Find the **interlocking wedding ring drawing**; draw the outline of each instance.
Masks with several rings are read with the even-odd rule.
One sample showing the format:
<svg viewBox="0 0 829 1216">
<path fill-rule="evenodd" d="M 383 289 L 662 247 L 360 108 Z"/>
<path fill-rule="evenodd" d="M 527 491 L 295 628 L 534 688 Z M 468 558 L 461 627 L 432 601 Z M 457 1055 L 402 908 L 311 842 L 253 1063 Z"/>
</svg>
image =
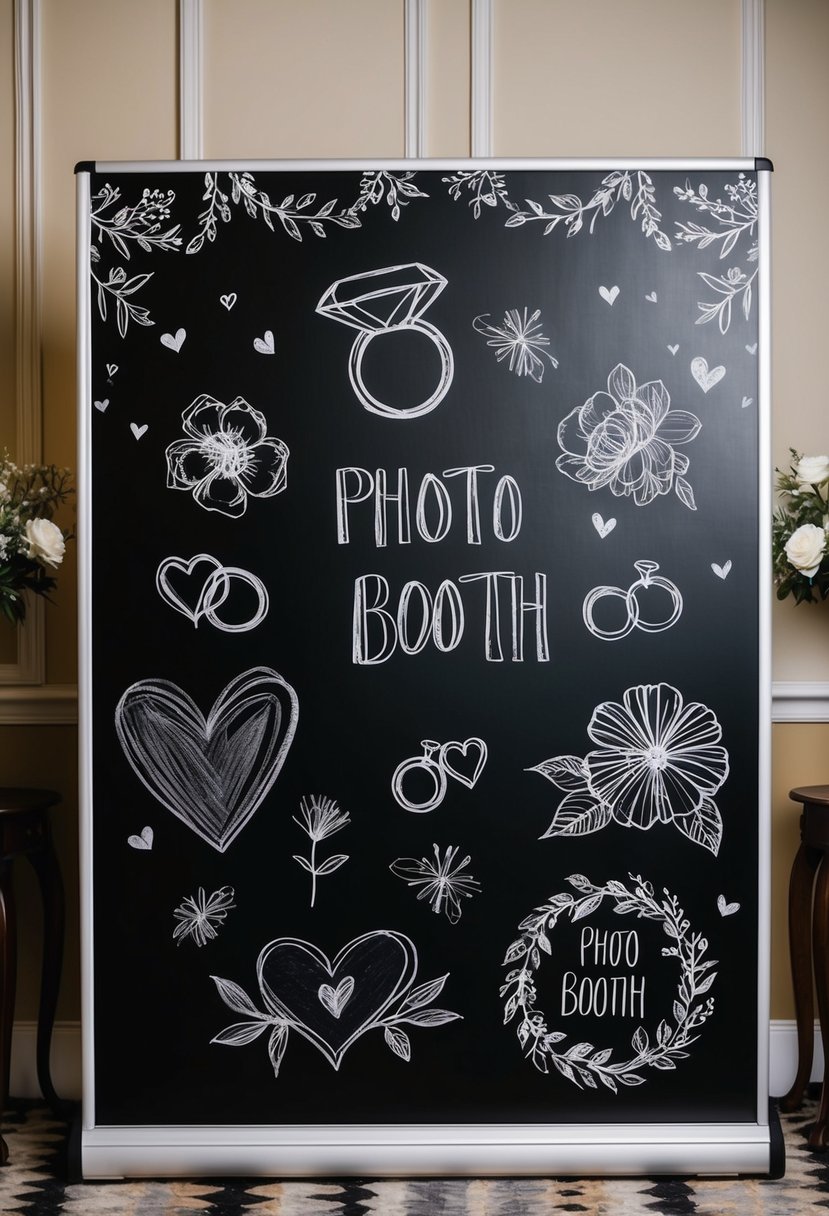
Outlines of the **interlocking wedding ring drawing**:
<svg viewBox="0 0 829 1216">
<path fill-rule="evenodd" d="M 408 263 L 379 269 L 343 278 L 334 282 L 321 297 L 316 308 L 317 313 L 359 330 L 349 356 L 348 372 L 353 391 L 366 410 L 383 417 L 401 419 L 420 417 L 431 411 L 443 400 L 452 382 L 454 371 L 454 357 L 448 341 L 439 329 L 423 318 L 423 314 L 447 285 L 446 277 L 422 263 Z M 415 331 L 425 335 L 434 345 L 440 358 L 440 374 L 436 387 L 424 401 L 411 407 L 399 407 L 381 401 L 370 392 L 363 381 L 363 361 L 368 344 L 376 337 L 401 331 Z"/>
<path fill-rule="evenodd" d="M 222 632 L 234 633 L 250 631 L 258 626 L 267 614 L 269 607 L 269 597 L 262 580 L 250 572 L 238 567 L 226 567 L 209 554 L 199 554 L 188 560 L 172 556 L 160 562 L 156 575 L 156 587 L 160 595 L 172 608 L 188 618 L 197 629 L 201 617 L 207 620 Z M 228 622 L 219 617 L 217 610 L 225 603 L 231 593 L 234 581 L 240 582 L 250 587 L 256 597 L 256 607 L 248 617 L 238 622 Z M 195 607 L 191 607 L 183 595 L 183 588 L 178 588 L 171 583 L 171 572 L 177 571 L 184 579 L 191 577 L 199 565 L 205 563 L 211 568 L 198 593 Z"/>
<path fill-rule="evenodd" d="M 451 741 L 441 744 L 433 740 L 422 740 L 423 755 L 406 758 L 397 767 L 392 778 L 392 791 L 396 800 L 404 809 L 413 813 L 429 813 L 442 803 L 447 787 L 447 778 L 453 778 L 471 790 L 476 783 L 487 761 L 488 749 L 483 739 L 472 737 L 463 742 Z M 416 801 L 404 794 L 403 783 L 416 772 L 420 781 L 425 773 L 432 785 L 424 801 Z M 472 768 L 468 763 L 464 768 L 464 761 L 474 761 Z"/>
<path fill-rule="evenodd" d="M 680 617 L 683 607 L 682 595 L 674 582 L 656 573 L 659 569 L 657 561 L 641 560 L 633 563 L 640 576 L 626 589 L 610 586 L 600 586 L 593 589 L 585 598 L 583 605 L 583 618 L 586 626 L 594 636 L 601 639 L 613 641 L 623 639 L 636 628 L 649 633 L 661 632 L 672 627 Z M 666 592 L 670 598 L 670 611 L 662 619 L 648 620 L 642 614 L 640 599 L 642 591 L 653 588 Z M 615 628 L 602 628 L 594 620 L 594 610 L 598 602 L 608 599 L 618 599 L 625 602 L 625 618 L 622 624 Z"/>
</svg>

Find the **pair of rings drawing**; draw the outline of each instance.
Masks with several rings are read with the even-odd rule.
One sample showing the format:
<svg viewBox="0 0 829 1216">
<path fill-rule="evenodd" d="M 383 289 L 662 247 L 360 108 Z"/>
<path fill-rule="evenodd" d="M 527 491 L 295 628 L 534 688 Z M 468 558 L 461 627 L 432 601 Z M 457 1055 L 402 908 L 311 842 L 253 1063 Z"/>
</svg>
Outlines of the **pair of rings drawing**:
<svg viewBox="0 0 829 1216">
<path fill-rule="evenodd" d="M 188 560 L 172 556 L 161 562 L 156 573 L 156 587 L 162 598 L 175 610 L 188 618 L 196 628 L 202 618 L 219 630 L 230 634 L 253 630 L 266 616 L 269 606 L 268 593 L 261 579 L 243 568 L 223 565 L 211 555 L 202 553 Z M 249 588 L 255 597 L 252 609 L 244 619 L 234 622 L 224 619 L 218 612 L 239 585 Z M 194 577 L 199 588 L 195 603 L 189 602 L 185 594 L 186 581 Z M 199 567 L 205 567 L 207 572 L 202 581 L 196 572 Z"/>
<path fill-rule="evenodd" d="M 627 589 L 611 586 L 600 586 L 593 589 L 586 597 L 583 604 L 583 615 L 584 623 L 593 635 L 604 640 L 614 641 L 626 637 L 636 628 L 648 633 L 662 632 L 673 626 L 680 617 L 683 607 L 682 595 L 674 582 L 656 573 L 660 569 L 656 561 L 641 560 L 633 563 L 640 576 Z M 624 605 L 624 616 L 620 624 L 613 627 L 606 627 L 597 623 L 594 616 L 596 608 L 603 601 L 605 610 L 614 607 L 606 601 L 622 601 Z M 654 618 L 644 614 L 641 601 L 647 590 L 663 591 L 661 613 Z"/>
<path fill-rule="evenodd" d="M 398 766 L 393 775 L 391 785 L 395 799 L 404 809 L 413 813 L 429 813 L 441 804 L 446 793 L 449 778 L 456 780 L 470 789 L 474 787 L 486 763 L 488 752 L 485 740 L 475 737 L 462 742 L 450 741 L 442 744 L 434 740 L 421 740 L 422 754 L 405 759 Z M 413 781 L 417 786 L 421 796 L 419 800 L 410 796 Z M 406 793 L 403 787 L 409 784 L 410 794 Z"/>
</svg>

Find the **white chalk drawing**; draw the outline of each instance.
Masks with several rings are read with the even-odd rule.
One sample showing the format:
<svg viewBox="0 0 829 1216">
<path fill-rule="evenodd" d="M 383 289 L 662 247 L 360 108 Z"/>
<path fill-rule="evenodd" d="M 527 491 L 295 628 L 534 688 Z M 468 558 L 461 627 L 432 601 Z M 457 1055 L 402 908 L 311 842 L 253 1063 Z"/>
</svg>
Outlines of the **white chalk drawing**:
<svg viewBox="0 0 829 1216">
<path fill-rule="evenodd" d="M 652 291 L 647 293 L 645 297 L 646 301 L 654 303 L 657 303 L 658 297 L 656 291 Z"/>
<path fill-rule="evenodd" d="M 293 817 L 294 822 L 305 832 L 311 843 L 310 857 L 293 854 L 293 859 L 311 876 L 311 890 L 310 907 L 315 907 L 318 877 L 332 874 L 349 859 L 348 855 L 342 854 L 333 855 L 317 864 L 317 845 L 333 835 L 351 822 L 349 813 L 342 811 L 335 800 L 321 796 L 311 796 L 302 798 L 300 805 L 300 818 Z"/>
<path fill-rule="evenodd" d="M 456 846 L 447 846 L 442 856 L 438 844 L 433 844 L 434 860 L 424 857 L 420 859 L 404 857 L 398 859 L 389 866 L 390 871 L 405 881 L 409 887 L 420 887 L 416 899 L 427 901 L 435 914 L 445 914 L 450 923 L 455 924 L 460 920 L 462 913 L 461 899 L 470 898 L 481 890 L 481 884 L 470 874 L 463 873 L 472 861 L 469 854 L 456 864 L 455 860 L 459 851 Z"/>
<path fill-rule="evenodd" d="M 179 353 L 186 338 L 186 331 L 183 327 L 179 327 L 175 334 L 165 333 L 161 335 L 160 340 L 162 345 L 176 353 Z"/>
<path fill-rule="evenodd" d="M 228 312 L 232 309 L 237 301 L 238 297 L 236 292 L 231 292 L 220 295 L 220 302 Z"/>
<path fill-rule="evenodd" d="M 176 611 L 187 617 L 197 629 L 202 618 L 221 631 L 230 633 L 247 632 L 257 627 L 266 616 L 269 608 L 269 596 L 261 578 L 242 568 L 224 566 L 213 556 L 203 553 L 188 559 L 171 556 L 159 563 L 156 574 L 156 587 L 163 600 Z M 227 622 L 217 614 L 239 584 L 250 588 L 256 598 L 256 608 L 244 619 L 238 622 Z M 196 594 L 187 599 L 188 579 Z"/>
<path fill-rule="evenodd" d="M 139 441 L 149 429 L 148 424 L 139 424 L 135 422 L 130 422 L 130 429 L 136 441 Z"/>
<path fill-rule="evenodd" d="M 500 326 L 488 323 L 490 314 L 482 314 L 474 319 L 472 323 L 474 330 L 487 338 L 487 345 L 495 350 L 496 358 L 499 363 L 508 358 L 508 369 L 519 377 L 528 376 L 538 383 L 542 383 L 545 366 L 544 358 L 548 359 L 553 368 L 558 368 L 558 361 L 547 349 L 551 341 L 541 333 L 541 313 L 538 308 L 529 315 L 526 306 L 522 312 L 517 309 L 508 309 Z"/>
<path fill-rule="evenodd" d="M 603 285 L 598 288 L 599 294 L 611 307 L 620 294 L 620 289 L 618 285 L 614 285 L 608 288 L 609 287 Z"/>
<path fill-rule="evenodd" d="M 175 198 L 174 192 L 144 189 L 139 200 L 131 205 L 123 203 L 119 188 L 106 183 L 91 199 L 90 222 L 93 237 L 98 241 L 90 245 L 90 273 L 96 295 L 98 311 L 103 322 L 108 319 L 110 307 L 114 303 L 116 324 L 121 338 L 126 336 L 130 322 L 140 326 L 153 326 L 149 310 L 135 303 L 132 298 L 153 276 L 152 272 L 138 274 L 128 278 L 123 266 L 113 266 L 106 272 L 97 273 L 95 267 L 100 267 L 105 241 L 124 260 L 129 261 L 131 243 L 146 251 L 176 251 L 182 244 L 179 225 L 168 226 L 171 208 Z"/>
<path fill-rule="evenodd" d="M 758 348 L 757 341 L 753 343 L 744 345 L 747 352 L 755 356 Z"/>
<path fill-rule="evenodd" d="M 488 757 L 487 746 L 483 739 L 472 737 L 462 742 L 450 741 L 443 744 L 433 740 L 421 740 L 422 755 L 407 758 L 398 765 L 393 775 L 391 784 L 393 795 L 400 806 L 413 813 L 429 813 L 441 804 L 447 790 L 447 777 L 456 780 L 470 789 L 474 788 L 482 772 Z M 404 791 L 404 784 L 414 775 L 419 786 L 425 774 L 427 780 L 421 792 L 426 794 L 425 798 L 418 801 L 408 796 Z"/>
<path fill-rule="evenodd" d="M 97 399 L 96 398 L 93 402 L 94 407 L 101 412 L 105 412 L 108 407 L 110 403 L 109 398 L 105 398 L 101 400 Z"/>
<path fill-rule="evenodd" d="M 672 355 L 675 356 L 679 349 L 679 344 L 668 344 L 667 348 Z"/>
<path fill-rule="evenodd" d="M 182 428 L 187 438 L 173 442 L 166 449 L 168 488 L 192 493 L 196 503 L 205 509 L 236 518 L 245 514 L 249 498 L 270 498 L 282 492 L 287 484 L 287 463 L 290 451 L 282 440 L 267 435 L 266 417 L 239 396 L 226 405 L 208 394 L 201 394 L 182 412 Z"/>
<path fill-rule="evenodd" d="M 325 292 L 316 306 L 316 313 L 358 330 L 349 358 L 348 372 L 353 391 L 365 409 L 386 418 L 405 419 L 420 417 L 436 408 L 449 390 L 454 375 L 454 360 L 450 345 L 439 329 L 423 319 L 423 314 L 448 284 L 444 276 L 421 262 L 386 267 L 337 280 Z M 362 362 L 369 343 L 379 336 L 400 331 L 413 331 L 424 334 L 436 346 L 441 364 L 438 382 L 432 393 L 422 402 L 410 408 L 399 407 L 380 401 L 369 392 L 362 379 Z"/>
<path fill-rule="evenodd" d="M 605 539 L 615 528 L 617 524 L 616 518 L 612 517 L 607 520 L 604 519 L 601 513 L 597 512 L 592 515 L 591 520 L 596 531 L 601 539 Z"/>
<path fill-rule="evenodd" d="M 717 899 L 717 905 L 719 913 L 724 918 L 735 914 L 740 910 L 741 904 L 738 901 L 728 902 L 723 894 L 720 894 Z"/>
<path fill-rule="evenodd" d="M 442 990 L 449 974 L 413 987 L 418 967 L 417 949 L 408 937 L 393 930 L 378 930 L 364 934 L 350 942 L 331 960 L 318 946 L 296 938 L 281 938 L 267 944 L 258 956 L 256 973 L 265 1012 L 260 1011 L 240 986 L 232 981 L 212 976 L 224 1004 L 244 1018 L 217 1034 L 210 1042 L 230 1046 L 244 1046 L 269 1030 L 268 1052 L 274 1075 L 278 1075 L 291 1030 L 295 1031 L 321 1053 L 336 1072 L 347 1052 L 356 1041 L 374 1029 L 382 1029 L 386 1046 L 403 1061 L 411 1060 L 411 1041 L 403 1026 L 437 1027 L 459 1019 L 461 1015 L 448 1010 L 429 1007 Z"/>
<path fill-rule="evenodd" d="M 265 355 L 273 355 L 275 352 L 275 342 L 273 332 L 269 329 L 264 331 L 263 336 L 254 338 L 253 342 L 253 346 L 257 353 Z"/>
<path fill-rule="evenodd" d="M 706 358 L 698 356 L 692 359 L 690 367 L 693 378 L 706 395 L 726 374 L 726 369 L 722 364 L 710 369 Z"/>
<path fill-rule="evenodd" d="M 658 823 L 672 823 L 690 840 L 717 855 L 722 837 L 722 819 L 712 799 L 729 775 L 728 751 L 719 744 L 723 731 L 713 711 L 700 702 L 685 702 L 680 692 L 668 683 L 637 685 L 626 690 L 622 702 L 605 702 L 595 707 L 587 733 L 597 747 L 583 758 L 572 755 L 559 755 L 530 767 L 566 793 L 542 838 L 588 835 L 614 822 L 624 827 L 648 830 Z"/>
<path fill-rule="evenodd" d="M 408 205 L 412 199 L 430 197 L 414 184 L 415 171 L 392 173 L 388 171 L 366 172 L 361 176 L 359 197 L 349 210 L 355 215 L 367 210 L 369 206 L 376 206 L 384 200 L 390 209 L 390 213 L 394 221 L 399 221 L 402 208 Z"/>
<path fill-rule="evenodd" d="M 559 425 L 557 435 L 563 454 L 556 461 L 557 468 L 568 477 L 594 491 L 608 487 L 614 496 L 632 497 L 637 506 L 646 505 L 674 489 L 684 505 L 693 510 L 696 506 L 692 488 L 684 477 L 690 462 L 686 454 L 675 451 L 675 446 L 693 441 L 701 427 L 700 420 L 690 412 L 671 409 L 670 395 L 662 380 L 650 381 L 638 386 L 632 372 L 620 362 L 608 376 L 607 391 L 600 390 L 568 414 Z"/>
<path fill-rule="evenodd" d="M 189 937 L 200 947 L 217 937 L 219 928 L 225 923 L 228 911 L 234 908 L 234 889 L 229 886 L 224 886 L 207 897 L 204 888 L 200 887 L 196 895 L 185 897 L 173 914 L 178 923 L 172 935 L 179 945 Z"/>
<path fill-rule="evenodd" d="M 629 886 L 617 879 L 596 886 L 577 873 L 566 880 L 577 893 L 561 892 L 537 907 L 519 925 L 521 934 L 507 950 L 503 965 L 511 967 L 499 992 L 505 1001 L 504 1024 L 517 1019 L 517 1035 L 524 1055 L 541 1073 L 548 1074 L 551 1067 L 579 1088 L 599 1089 L 598 1082 L 616 1094 L 621 1088 L 643 1084 L 642 1069 L 673 1070 L 677 1061 L 689 1058 L 688 1048 L 699 1038 L 698 1030 L 714 1012 L 714 999 L 706 995 L 715 981 L 717 960 L 703 959 L 709 944 L 703 935 L 691 931 L 689 922 L 675 895 L 664 889 L 662 898 L 656 896 L 652 884 L 631 873 Z M 652 1036 L 639 1024 L 631 1039 L 633 1054 L 627 1059 L 614 1061 L 612 1048 L 599 1049 L 585 1041 L 566 1047 L 566 1034 L 550 1029 L 539 1006 L 535 976 L 545 956 L 554 954 L 549 934 L 563 917 L 575 922 L 588 917 L 604 904 L 611 906 L 614 913 L 659 922 L 670 944 L 661 949 L 662 958 L 677 960 L 679 976 L 673 1007 L 673 1022 L 663 1018 Z"/>
<path fill-rule="evenodd" d="M 583 603 L 583 620 L 590 632 L 598 638 L 610 641 L 621 640 L 637 628 L 648 633 L 661 632 L 670 628 L 679 620 L 683 607 L 682 595 L 674 582 L 656 573 L 660 567 L 656 561 L 640 560 L 633 563 L 640 576 L 625 589 L 613 586 L 598 586 L 588 593 Z M 598 626 L 593 615 L 597 605 L 607 599 L 623 601 L 624 605 L 624 620 L 615 627 L 609 628 Z M 661 613 L 654 619 L 650 619 L 642 614 L 642 602 L 645 591 L 667 592 L 668 602 L 663 594 L 657 597 L 662 601 Z"/>
<path fill-rule="evenodd" d="M 714 574 L 723 581 L 727 578 L 732 568 L 732 562 L 729 558 L 722 566 L 717 563 L 711 563 L 711 568 Z"/>
<path fill-rule="evenodd" d="M 753 398 L 747 396 L 743 396 L 741 402 L 741 407 L 746 408 L 753 403 Z"/>
<path fill-rule="evenodd" d="M 720 332 L 725 334 L 730 327 L 734 304 L 738 306 L 746 320 L 750 317 L 753 300 L 753 287 L 758 271 L 759 248 L 758 231 L 759 208 L 756 182 L 739 173 L 736 184 L 725 184 L 726 199 L 711 197 L 707 186 L 702 183 L 696 191 L 688 181 L 684 187 L 674 187 L 674 193 L 678 199 L 689 204 L 699 213 L 707 217 L 707 223 L 677 222 L 676 241 L 702 250 L 710 246 L 716 249 L 720 260 L 728 258 L 742 237 L 747 237 L 751 243 L 745 255 L 746 262 L 756 268 L 750 273 L 738 265 L 730 267 L 721 275 L 697 271 L 698 276 L 714 294 L 714 299 L 698 303 L 699 315 L 695 324 L 700 325 L 716 321 Z"/>
<path fill-rule="evenodd" d="M 485 207 L 496 209 L 501 204 L 510 212 L 514 212 L 518 209 L 509 199 L 506 182 L 503 173 L 485 170 L 461 171 L 441 179 L 443 183 L 448 184 L 448 193 L 457 202 L 465 192 L 469 194 L 469 205 L 472 209 L 474 218 L 479 219 Z"/>
<path fill-rule="evenodd" d="M 154 838 L 154 833 L 151 826 L 145 826 L 139 834 L 133 834 L 128 837 L 128 844 L 134 849 L 141 851 L 148 851 L 152 850 Z"/>
<path fill-rule="evenodd" d="M 108 383 L 112 383 L 112 379 L 119 369 L 118 365 L 114 363 L 107 363 L 106 367 L 108 379 Z"/>
<path fill-rule="evenodd" d="M 128 762 L 150 793 L 178 819 L 222 854 L 251 819 L 278 777 L 295 735 L 299 709 L 296 692 L 275 670 L 261 666 L 240 674 L 220 694 L 206 718 L 192 699 L 176 685 L 166 680 L 142 680 L 129 687 L 118 702 L 115 714 L 115 729 Z"/>
</svg>

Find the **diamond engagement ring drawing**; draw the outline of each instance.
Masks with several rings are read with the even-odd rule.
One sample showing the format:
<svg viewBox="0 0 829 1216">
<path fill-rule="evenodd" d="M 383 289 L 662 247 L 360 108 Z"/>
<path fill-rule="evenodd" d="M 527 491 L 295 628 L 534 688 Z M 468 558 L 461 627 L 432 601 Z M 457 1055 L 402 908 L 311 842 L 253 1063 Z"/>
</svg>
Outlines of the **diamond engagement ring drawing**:
<svg viewBox="0 0 829 1216">
<path fill-rule="evenodd" d="M 368 411 L 386 417 L 405 419 L 422 416 L 435 408 L 447 393 L 453 379 L 454 363 L 451 347 L 442 332 L 423 318 L 423 314 L 447 285 L 447 278 L 422 263 L 410 263 L 380 269 L 343 278 L 332 284 L 322 296 L 316 308 L 317 313 L 358 330 L 349 358 L 349 378 L 356 397 Z M 362 377 L 363 358 L 370 342 L 377 336 L 413 329 L 429 338 L 436 348 L 440 358 L 440 376 L 434 391 L 422 402 L 411 407 L 396 407 L 379 400 L 367 388 Z"/>
</svg>

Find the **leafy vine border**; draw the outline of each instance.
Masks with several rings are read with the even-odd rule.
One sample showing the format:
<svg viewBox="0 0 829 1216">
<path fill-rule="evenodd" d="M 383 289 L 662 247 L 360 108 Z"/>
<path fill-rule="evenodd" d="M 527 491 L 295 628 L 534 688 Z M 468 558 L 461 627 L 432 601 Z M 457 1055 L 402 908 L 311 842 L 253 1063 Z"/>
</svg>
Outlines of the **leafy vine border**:
<svg viewBox="0 0 829 1216">
<path fill-rule="evenodd" d="M 516 1033 L 525 1055 L 544 1074 L 549 1073 L 549 1064 L 578 1087 L 598 1088 L 597 1080 L 616 1094 L 620 1085 L 630 1087 L 645 1082 L 638 1070 L 648 1067 L 664 1071 L 676 1069 L 675 1060 L 689 1057 L 685 1049 L 699 1037 L 695 1032 L 710 1016 L 714 1008 L 713 997 L 703 997 L 715 980 L 717 960 L 701 961 L 709 943 L 703 935 L 689 932 L 690 924 L 676 897 L 663 887 L 664 900 L 655 897 L 653 886 L 637 875 L 629 874 L 633 889 L 614 879 L 599 887 L 577 873 L 565 879 L 581 896 L 564 892 L 554 895 L 520 923 L 521 936 L 507 950 L 503 966 L 520 961 L 522 965 L 509 971 L 499 993 L 505 1000 L 504 1025 L 522 1014 Z M 537 995 L 533 975 L 541 965 L 542 954 L 552 955 L 552 947 L 546 930 L 554 928 L 565 913 L 573 923 L 594 913 L 606 897 L 615 902 L 614 913 L 662 922 L 664 933 L 676 943 L 661 950 L 662 956 L 679 960 L 680 976 L 673 1011 L 675 1026 L 661 1019 L 653 1043 L 644 1027 L 638 1026 L 631 1039 L 634 1055 L 623 1061 L 612 1062 L 612 1048 L 596 1049 L 592 1043 L 579 1042 L 565 1050 L 555 1050 L 567 1037 L 563 1032 L 549 1030 L 542 1014 L 535 1006 Z"/>
</svg>

